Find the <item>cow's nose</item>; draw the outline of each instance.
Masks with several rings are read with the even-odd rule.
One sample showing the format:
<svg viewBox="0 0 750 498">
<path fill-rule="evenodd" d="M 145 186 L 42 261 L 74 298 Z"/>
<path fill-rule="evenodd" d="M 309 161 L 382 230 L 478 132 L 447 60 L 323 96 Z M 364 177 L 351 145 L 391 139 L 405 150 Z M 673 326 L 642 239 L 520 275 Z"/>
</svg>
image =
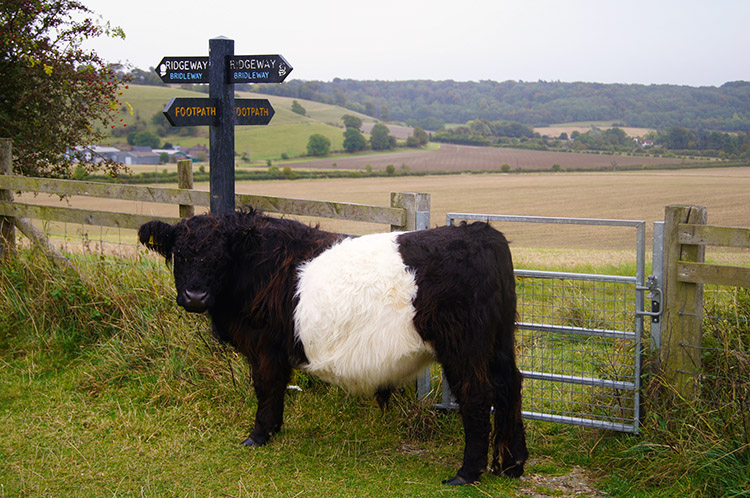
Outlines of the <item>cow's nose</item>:
<svg viewBox="0 0 750 498">
<path fill-rule="evenodd" d="M 202 312 L 206 310 L 206 305 L 208 297 L 208 293 L 204 291 L 202 292 L 193 292 L 187 289 L 178 299 L 178 304 L 190 312 Z"/>
</svg>

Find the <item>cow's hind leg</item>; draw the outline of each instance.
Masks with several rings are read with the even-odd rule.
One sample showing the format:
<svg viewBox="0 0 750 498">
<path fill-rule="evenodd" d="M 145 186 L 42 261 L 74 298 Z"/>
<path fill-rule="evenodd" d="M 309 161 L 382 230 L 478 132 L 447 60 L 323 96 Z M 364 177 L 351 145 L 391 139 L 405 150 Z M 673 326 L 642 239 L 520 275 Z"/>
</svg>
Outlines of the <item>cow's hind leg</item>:
<svg viewBox="0 0 750 498">
<path fill-rule="evenodd" d="M 449 485 L 459 485 L 468 484 L 476 481 L 487 466 L 489 441 L 491 428 L 490 416 L 491 400 L 491 387 L 475 379 L 467 380 L 458 378 L 452 373 L 450 367 L 446 368 L 444 366 L 451 389 L 456 397 L 463 423 L 465 444 L 464 449 L 463 464 L 454 477 L 442 482 Z"/>
<path fill-rule="evenodd" d="M 528 457 L 528 451 L 526 446 L 525 431 L 521 413 L 521 390 L 522 376 L 517 368 L 513 357 L 507 357 L 502 354 L 496 354 L 496 359 L 492 369 L 494 388 L 494 398 L 493 403 L 495 411 L 493 446 L 492 472 L 497 475 L 504 475 L 510 477 L 520 477 L 524 471 L 524 464 Z M 498 460 L 502 456 L 502 465 Z"/>
</svg>

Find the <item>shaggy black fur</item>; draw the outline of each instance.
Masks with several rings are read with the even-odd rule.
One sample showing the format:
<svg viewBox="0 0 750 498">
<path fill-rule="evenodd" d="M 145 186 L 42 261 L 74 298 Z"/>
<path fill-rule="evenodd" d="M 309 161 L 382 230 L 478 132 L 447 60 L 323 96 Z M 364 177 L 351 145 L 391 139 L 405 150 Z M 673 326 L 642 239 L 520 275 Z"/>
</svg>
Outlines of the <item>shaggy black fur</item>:
<svg viewBox="0 0 750 498">
<path fill-rule="evenodd" d="M 505 237 L 485 223 L 402 233 L 397 238 L 403 262 L 416 273 L 418 293 L 414 303 L 416 314 L 414 322 L 420 336 L 433 347 L 459 402 L 465 429 L 464 465 L 447 484 L 473 483 L 486 468 L 491 425 L 489 408 L 495 407 L 492 471 L 520 477 L 527 455 L 523 424 L 520 417 L 521 375 L 516 367 L 514 351 L 516 300 L 512 261 Z M 186 219 L 174 226 L 153 220 L 139 229 L 140 242 L 173 262 L 178 304 L 191 312 L 208 312 L 212 320 L 214 333 L 219 339 L 231 344 L 249 359 L 258 404 L 255 425 L 243 445 L 262 446 L 282 427 L 285 390 L 293 368 L 306 362 L 304 350 L 295 339 L 293 319 L 298 265 L 315 257 L 344 237 L 290 220 L 268 217 L 251 209 L 218 217 L 204 215 Z M 376 396 L 381 406 L 387 403 L 391 386 L 383 386 Z"/>
<path fill-rule="evenodd" d="M 495 408 L 492 469 L 494 473 L 517 477 L 523 473 L 523 466 L 528 456 L 521 414 L 521 391 L 522 375 L 516 367 L 514 337 L 516 313 L 516 298 L 512 259 L 506 238 L 486 223 L 463 224 L 405 233 L 398 237 L 399 250 L 406 265 L 415 272 L 418 291 L 414 304 L 416 311 L 414 322 L 420 336 L 433 346 L 459 406 L 465 429 L 464 463 L 453 480 L 473 482 L 487 466 L 487 454 L 490 432 L 490 406 Z M 498 461 L 502 454 L 502 466 Z"/>
</svg>

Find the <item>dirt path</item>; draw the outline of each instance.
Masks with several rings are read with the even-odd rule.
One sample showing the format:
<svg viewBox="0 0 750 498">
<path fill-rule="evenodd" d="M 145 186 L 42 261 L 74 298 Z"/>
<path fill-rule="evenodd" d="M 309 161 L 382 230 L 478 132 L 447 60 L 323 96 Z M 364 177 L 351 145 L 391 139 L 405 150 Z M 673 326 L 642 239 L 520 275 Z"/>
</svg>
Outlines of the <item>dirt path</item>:
<svg viewBox="0 0 750 498">
<path fill-rule="evenodd" d="M 522 485 L 517 491 L 516 496 L 536 498 L 559 498 L 586 497 L 596 498 L 608 496 L 599 491 L 593 486 L 591 478 L 587 475 L 587 471 L 581 467 L 575 465 L 568 474 L 559 475 L 527 474 L 521 477 Z"/>
</svg>

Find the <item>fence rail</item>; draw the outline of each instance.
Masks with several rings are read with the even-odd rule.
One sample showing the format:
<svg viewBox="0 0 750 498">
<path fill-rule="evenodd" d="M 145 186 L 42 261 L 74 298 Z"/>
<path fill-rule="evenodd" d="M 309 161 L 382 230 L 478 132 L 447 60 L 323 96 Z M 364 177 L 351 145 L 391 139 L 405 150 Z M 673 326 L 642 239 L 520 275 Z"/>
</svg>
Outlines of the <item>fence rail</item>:
<svg viewBox="0 0 750 498">
<path fill-rule="evenodd" d="M 146 222 L 156 218 L 169 223 L 176 223 L 182 217 L 193 215 L 194 206 L 210 206 L 210 192 L 192 189 L 192 173 L 190 160 L 178 162 L 180 184 L 177 188 L 129 185 L 57 179 L 20 177 L 11 175 L 9 141 L 3 141 L 3 151 L 7 149 L 0 172 L 0 218 L 3 231 L 0 243 L 10 251 L 14 251 L 14 237 L 11 233 L 12 228 L 25 218 L 40 219 L 59 222 L 129 229 L 136 229 Z M 402 192 L 391 194 L 391 206 L 381 206 L 351 203 L 240 194 L 235 195 L 235 206 L 251 206 L 265 212 L 373 223 L 388 225 L 391 230 L 413 230 L 427 227 L 429 223 L 429 194 Z M 31 192 L 67 196 L 80 196 L 154 203 L 180 205 L 180 217 L 159 216 L 55 206 L 45 206 L 14 201 L 13 192 Z"/>
<path fill-rule="evenodd" d="M 152 187 L 54 179 L 34 178 L 0 175 L 0 189 L 14 191 L 35 192 L 71 196 L 84 196 L 135 201 L 200 206 L 209 206 L 209 191 L 162 187 Z M 406 213 L 403 207 L 387 207 L 361 204 L 239 194 L 235 194 L 236 206 L 251 205 L 264 211 L 269 212 L 386 224 L 398 227 L 406 227 Z M 125 226 L 114 218 L 92 217 L 95 222 L 88 222 L 90 215 L 83 211 L 75 216 L 82 223 L 109 226 Z M 28 204 L 16 203 L 16 211 L 11 211 L 7 203 L 3 203 L 1 214 L 5 216 L 14 216 L 21 211 L 29 209 Z M 69 217 L 56 221 L 70 221 Z"/>
</svg>

